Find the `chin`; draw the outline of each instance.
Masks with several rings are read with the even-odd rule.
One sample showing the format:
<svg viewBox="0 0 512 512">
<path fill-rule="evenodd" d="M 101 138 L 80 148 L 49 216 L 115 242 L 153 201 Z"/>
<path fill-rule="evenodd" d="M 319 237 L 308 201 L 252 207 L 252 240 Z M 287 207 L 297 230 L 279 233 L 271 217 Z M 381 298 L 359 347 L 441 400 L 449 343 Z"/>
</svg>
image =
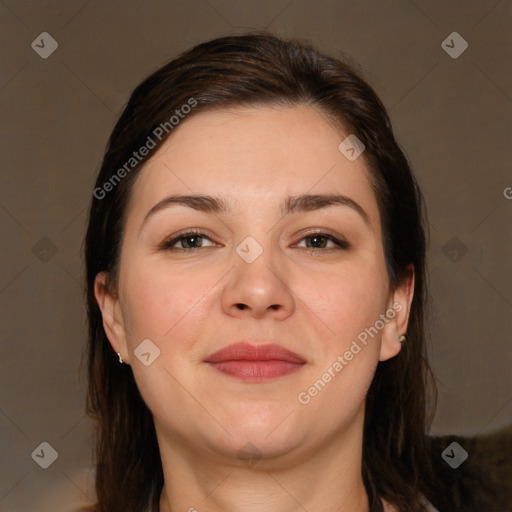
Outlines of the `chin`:
<svg viewBox="0 0 512 512">
<path fill-rule="evenodd" d="M 286 456 L 301 444 L 289 436 L 275 435 L 268 436 L 268 431 L 265 432 L 243 431 L 237 432 L 233 432 L 233 438 L 227 437 L 221 441 L 212 446 L 213 450 L 220 455 L 229 459 L 237 466 L 243 465 L 251 467 L 257 462 L 261 468 L 266 467 L 276 469 L 277 458 Z"/>
<path fill-rule="evenodd" d="M 209 442 L 216 444 L 215 448 L 228 456 L 243 456 L 244 451 L 255 451 L 257 455 L 268 457 L 276 457 L 287 453 L 297 446 L 304 443 L 299 426 L 293 422 L 293 414 L 289 415 L 289 411 L 281 407 L 276 407 L 272 413 L 255 412 L 253 407 L 253 412 L 245 410 L 233 415 L 230 421 L 226 416 L 222 423 L 230 434 L 226 433 Z"/>
</svg>

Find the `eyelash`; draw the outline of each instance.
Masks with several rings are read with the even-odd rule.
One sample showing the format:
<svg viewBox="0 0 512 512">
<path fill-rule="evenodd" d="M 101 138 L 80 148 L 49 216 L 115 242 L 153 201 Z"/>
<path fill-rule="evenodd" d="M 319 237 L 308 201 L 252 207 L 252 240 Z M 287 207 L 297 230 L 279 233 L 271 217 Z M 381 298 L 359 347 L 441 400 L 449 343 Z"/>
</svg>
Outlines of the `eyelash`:
<svg viewBox="0 0 512 512">
<path fill-rule="evenodd" d="M 166 240 L 160 245 L 159 249 L 161 250 L 185 252 L 191 252 L 196 250 L 205 248 L 206 247 L 186 248 L 180 248 L 172 247 L 175 243 L 192 236 L 200 236 L 201 238 L 205 238 L 213 242 L 210 238 L 200 231 L 194 230 L 189 230 L 179 235 Z M 338 238 L 331 234 L 320 231 L 314 231 L 303 236 L 300 241 L 301 241 L 307 238 L 320 237 L 325 238 L 335 243 L 339 247 L 321 248 L 308 247 L 304 248 L 311 251 L 312 254 L 315 250 L 322 249 L 326 252 L 342 250 L 346 250 L 350 248 L 350 245 L 345 241 Z"/>
</svg>

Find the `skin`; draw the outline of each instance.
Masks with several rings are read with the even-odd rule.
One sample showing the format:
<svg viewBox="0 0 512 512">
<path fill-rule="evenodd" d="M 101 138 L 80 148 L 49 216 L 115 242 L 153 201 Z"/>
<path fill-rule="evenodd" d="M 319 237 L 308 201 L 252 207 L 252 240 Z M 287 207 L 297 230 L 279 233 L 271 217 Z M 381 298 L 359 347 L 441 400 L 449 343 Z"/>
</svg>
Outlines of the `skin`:
<svg viewBox="0 0 512 512">
<path fill-rule="evenodd" d="M 337 148 L 348 133 L 342 133 L 321 112 L 309 106 L 269 108 L 257 107 L 202 113 L 184 120 L 146 165 L 134 185 L 122 244 L 118 288 L 114 293 L 105 289 L 105 273 L 98 274 L 94 288 L 107 335 L 113 348 L 131 368 L 143 397 L 153 414 L 166 482 L 160 500 L 160 512 L 178 511 L 311 512 L 364 512 L 370 508 L 360 473 L 365 396 L 378 363 L 397 355 L 401 347 L 397 336 L 406 332 L 414 283 L 414 272 L 397 290 L 390 290 L 382 243 L 381 223 L 376 199 L 370 185 L 364 155 L 351 162 Z M 272 341 L 296 352 L 307 362 L 299 371 L 264 383 L 247 383 L 223 374 L 203 361 L 209 354 L 232 343 L 249 338 Z M 307 391 L 366 328 L 371 326 L 396 301 L 403 307 L 306 406 L 298 402 L 298 392 Z M 279 206 L 286 195 L 304 194 L 344 194 L 358 203 L 368 213 L 369 227 L 355 210 L 343 205 L 281 216 Z M 143 221 L 148 211 L 166 195 L 191 193 L 221 195 L 234 204 L 230 214 L 200 212 L 184 206 L 169 206 Z M 157 249 L 164 240 L 189 228 L 198 228 L 206 237 L 177 241 L 173 247 L 197 247 L 188 253 Z M 160 356 L 147 367 L 134 354 L 134 349 L 148 337 L 161 350 Z M 264 250 L 254 262 L 248 264 L 235 250 L 250 235 Z M 337 250 L 335 243 L 322 238 L 313 249 L 310 232 L 317 229 L 347 240 L 351 247 Z M 250 442 L 259 459 L 251 466 L 236 456 Z"/>
</svg>

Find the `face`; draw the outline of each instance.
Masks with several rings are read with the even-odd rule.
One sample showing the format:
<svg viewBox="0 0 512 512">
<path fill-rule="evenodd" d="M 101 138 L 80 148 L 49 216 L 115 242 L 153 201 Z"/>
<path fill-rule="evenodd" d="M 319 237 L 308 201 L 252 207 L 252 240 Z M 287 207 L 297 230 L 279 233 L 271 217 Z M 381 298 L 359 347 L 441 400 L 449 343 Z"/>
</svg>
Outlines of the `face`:
<svg viewBox="0 0 512 512">
<path fill-rule="evenodd" d="M 159 439 L 218 457 L 233 457 L 249 442 L 264 456 L 283 455 L 302 457 L 326 441 L 340 438 L 362 423 L 365 396 L 379 360 L 391 358 L 400 351 L 399 335 L 406 331 L 412 283 L 391 291 L 385 265 L 380 217 L 363 155 L 351 161 L 337 148 L 349 133 L 341 133 L 315 108 L 302 106 L 281 108 L 240 108 L 232 111 L 204 112 L 185 120 L 145 166 L 134 185 L 127 215 L 121 254 L 117 296 L 111 296 L 102 288 L 103 275 L 97 276 L 96 295 L 103 314 L 105 330 L 114 349 L 131 366 L 140 392 L 153 414 Z M 215 359 L 213 353 L 241 341 L 251 345 Z M 166 198 L 188 195 L 212 196 L 215 200 L 170 201 Z M 309 196 L 341 196 L 337 202 Z M 295 359 L 284 355 L 281 348 L 295 353 Z M 279 346 L 265 353 L 270 343 Z"/>
</svg>

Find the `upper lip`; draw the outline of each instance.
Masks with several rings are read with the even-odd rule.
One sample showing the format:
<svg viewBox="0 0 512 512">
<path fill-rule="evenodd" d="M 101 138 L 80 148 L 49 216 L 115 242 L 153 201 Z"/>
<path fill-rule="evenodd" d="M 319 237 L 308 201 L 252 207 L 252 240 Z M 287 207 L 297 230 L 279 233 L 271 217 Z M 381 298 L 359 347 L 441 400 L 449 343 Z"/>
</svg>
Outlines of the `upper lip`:
<svg viewBox="0 0 512 512">
<path fill-rule="evenodd" d="M 278 360 L 291 362 L 299 364 L 305 363 L 304 359 L 295 353 L 279 345 L 271 343 L 259 344 L 256 345 L 245 342 L 239 342 L 227 346 L 215 352 L 207 357 L 206 362 L 213 363 L 228 361 L 244 360 L 251 361 L 265 361 Z"/>
</svg>

